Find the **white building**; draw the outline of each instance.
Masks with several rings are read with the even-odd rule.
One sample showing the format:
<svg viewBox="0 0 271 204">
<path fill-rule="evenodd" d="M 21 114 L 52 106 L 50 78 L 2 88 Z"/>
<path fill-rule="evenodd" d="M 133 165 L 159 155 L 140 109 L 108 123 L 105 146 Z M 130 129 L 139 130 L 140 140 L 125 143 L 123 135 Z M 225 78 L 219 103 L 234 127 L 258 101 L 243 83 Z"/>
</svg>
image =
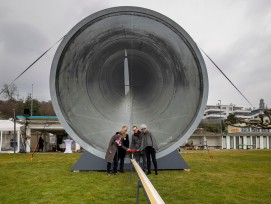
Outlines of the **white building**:
<svg viewBox="0 0 271 204">
<path fill-rule="evenodd" d="M 209 149 L 271 149 L 271 130 L 267 129 L 252 127 L 241 127 L 227 126 L 227 133 L 222 133 L 224 134 L 219 133 L 207 132 L 202 128 L 198 128 L 193 134 L 187 141 L 193 140 L 193 149 L 207 149 L 207 145 Z"/>
<path fill-rule="evenodd" d="M 13 142 L 14 135 L 14 125 L 13 121 L 7 120 L 0 120 L 0 130 L 1 134 L 0 139 L 0 153 L 14 153 L 13 143 L 15 144 L 15 152 L 30 152 L 34 151 L 51 152 L 64 152 L 66 148 L 65 140 L 70 138 L 61 125 L 56 116 L 31 116 L 27 117 L 21 116 L 17 116 L 16 131 L 16 135 L 15 142 Z M 72 144 L 72 150 L 76 152 L 80 150 L 80 146 L 74 142 Z M 37 147 L 39 147 L 38 143 L 40 136 L 43 140 L 43 146 L 42 150 Z"/>
<path fill-rule="evenodd" d="M 9 120 L 0 120 L 0 153 L 11 153 L 15 151 L 17 154 L 20 150 L 21 143 L 17 141 L 20 141 L 21 132 L 20 129 L 22 126 L 21 124 L 16 123 L 14 128 L 14 122 Z M 15 133 L 14 131 L 15 129 Z"/>
<path fill-rule="evenodd" d="M 228 133 L 224 136 L 222 138 L 222 149 L 271 149 L 271 131 L 270 129 L 266 129 L 250 127 L 240 127 L 228 126 Z"/>
<path fill-rule="evenodd" d="M 260 99 L 260 101 L 259 108 L 257 109 L 246 108 L 234 105 L 235 104 L 225 105 L 219 105 L 221 104 L 213 105 L 207 105 L 205 111 L 203 119 L 223 119 L 223 120 L 227 118 L 229 114 L 234 114 L 237 118 L 246 119 L 250 119 L 256 117 L 267 109 L 266 105 L 265 107 L 264 99 Z"/>
</svg>

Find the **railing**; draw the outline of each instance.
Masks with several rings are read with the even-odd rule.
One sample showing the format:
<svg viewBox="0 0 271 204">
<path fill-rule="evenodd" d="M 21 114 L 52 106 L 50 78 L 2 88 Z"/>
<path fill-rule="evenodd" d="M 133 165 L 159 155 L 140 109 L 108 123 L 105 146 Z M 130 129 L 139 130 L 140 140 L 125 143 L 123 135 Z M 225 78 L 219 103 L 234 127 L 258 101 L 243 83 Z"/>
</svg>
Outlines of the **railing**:
<svg viewBox="0 0 271 204">
<path fill-rule="evenodd" d="M 137 196 L 136 203 L 138 204 L 139 200 L 139 188 L 142 186 L 145 193 L 147 199 L 149 203 L 154 204 L 163 204 L 165 203 L 156 190 L 148 178 L 139 165 L 134 159 L 131 159 L 131 163 L 132 163 L 135 169 L 138 176 L 137 194 Z"/>
</svg>

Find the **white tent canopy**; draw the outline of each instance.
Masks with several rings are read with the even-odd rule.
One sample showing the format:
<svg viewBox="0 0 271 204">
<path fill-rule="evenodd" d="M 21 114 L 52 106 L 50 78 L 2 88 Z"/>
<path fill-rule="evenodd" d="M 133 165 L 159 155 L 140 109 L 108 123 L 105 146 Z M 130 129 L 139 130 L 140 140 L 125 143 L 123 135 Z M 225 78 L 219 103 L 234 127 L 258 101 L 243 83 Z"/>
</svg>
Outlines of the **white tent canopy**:
<svg viewBox="0 0 271 204">
<path fill-rule="evenodd" d="M 20 148 L 20 129 L 23 125 L 16 123 L 16 130 L 17 136 L 16 134 L 15 142 L 13 141 L 14 137 L 14 122 L 9 120 L 0 120 L 0 134 L 1 132 L 0 139 L 0 152 L 6 152 L 11 153 L 9 152 L 14 152 L 14 148 L 13 146 L 15 143 L 15 152 L 19 152 Z"/>
</svg>

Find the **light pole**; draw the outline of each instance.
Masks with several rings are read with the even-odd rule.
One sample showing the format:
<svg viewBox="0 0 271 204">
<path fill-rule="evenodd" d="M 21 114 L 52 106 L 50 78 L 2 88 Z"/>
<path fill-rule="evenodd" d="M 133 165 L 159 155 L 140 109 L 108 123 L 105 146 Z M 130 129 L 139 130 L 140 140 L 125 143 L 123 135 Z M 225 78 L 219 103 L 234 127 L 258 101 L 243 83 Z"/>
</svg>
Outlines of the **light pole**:
<svg viewBox="0 0 271 204">
<path fill-rule="evenodd" d="M 31 117 L 33 113 L 33 85 L 32 83 L 32 88 L 31 101 Z"/>
<path fill-rule="evenodd" d="M 15 152 L 15 146 L 16 132 L 16 116 L 15 109 L 13 109 L 14 117 L 13 121 L 14 119 L 14 131 L 13 138 L 13 142 L 14 154 Z M 19 142 L 18 140 L 17 143 Z"/>
<path fill-rule="evenodd" d="M 220 105 L 219 104 L 220 110 L 220 125 L 221 135 L 222 137 L 222 123 L 221 110 L 221 100 L 218 100 Z"/>
</svg>

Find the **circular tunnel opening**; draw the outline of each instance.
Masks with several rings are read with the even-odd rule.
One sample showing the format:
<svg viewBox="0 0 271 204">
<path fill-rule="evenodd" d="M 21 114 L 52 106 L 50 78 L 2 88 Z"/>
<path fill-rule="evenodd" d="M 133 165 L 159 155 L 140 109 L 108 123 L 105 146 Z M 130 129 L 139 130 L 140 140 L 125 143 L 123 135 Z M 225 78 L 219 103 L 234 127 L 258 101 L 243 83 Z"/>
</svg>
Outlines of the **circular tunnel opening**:
<svg viewBox="0 0 271 204">
<path fill-rule="evenodd" d="M 161 14 L 145 9 L 130 7 L 120 7 L 99 12 L 88 17 L 75 26 L 66 36 L 56 52 L 51 71 L 51 92 L 53 105 L 62 124 L 71 137 L 88 151 L 103 158 L 111 136 L 124 125 L 130 126 L 145 123 L 156 138 L 159 148 L 157 156 L 158 158 L 167 154 L 175 149 L 190 136 L 200 121 L 207 101 L 208 85 L 207 74 L 201 54 L 193 41 L 182 28 Z"/>
</svg>

